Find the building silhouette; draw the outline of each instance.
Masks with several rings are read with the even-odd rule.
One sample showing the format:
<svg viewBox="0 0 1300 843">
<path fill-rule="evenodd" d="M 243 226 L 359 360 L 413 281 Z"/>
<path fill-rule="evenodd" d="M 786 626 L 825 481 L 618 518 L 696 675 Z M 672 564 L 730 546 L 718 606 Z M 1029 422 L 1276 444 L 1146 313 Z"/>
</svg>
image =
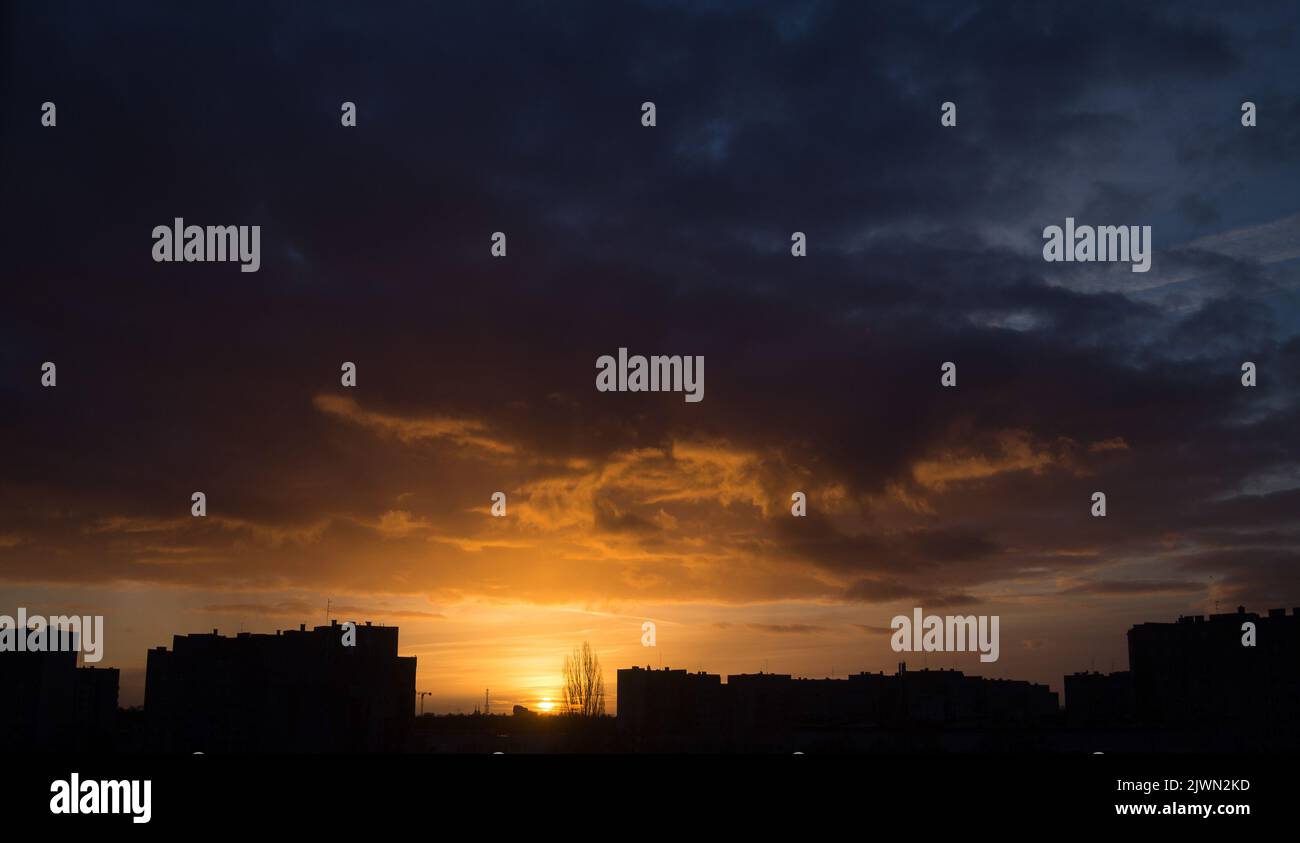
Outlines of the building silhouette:
<svg viewBox="0 0 1300 843">
<path fill-rule="evenodd" d="M 617 670 L 618 727 L 623 731 L 634 734 L 694 734 L 720 731 L 730 725 L 720 676 L 703 673 L 690 673 L 682 669 L 659 669 L 633 667 Z"/>
<path fill-rule="evenodd" d="M 50 629 L 51 647 L 44 651 L 0 651 L 0 750 L 16 752 L 56 752 L 111 751 L 114 747 L 120 673 L 115 668 L 78 667 L 79 654 L 75 632 Z"/>
<path fill-rule="evenodd" d="M 232 638 L 213 633 L 174 636 L 172 650 L 160 646 L 147 654 L 145 709 L 149 746 L 156 751 L 220 753 L 271 752 L 380 752 L 405 750 L 414 715 L 416 658 L 398 656 L 398 627 L 357 625 L 354 646 L 343 646 L 344 627 L 336 621 L 330 625 L 264 634 L 240 633 Z"/>
<path fill-rule="evenodd" d="M 1138 724 L 1166 732 L 1187 732 L 1201 735 L 1218 750 L 1300 748 L 1300 609 L 1271 609 L 1264 617 L 1239 607 L 1235 613 L 1180 617 L 1175 623 L 1145 623 L 1134 626 L 1127 634 Z M 1246 623 L 1254 625 L 1254 645 L 1246 646 L 1243 642 Z"/>
<path fill-rule="evenodd" d="M 926 728 L 977 729 L 1039 728 L 1055 725 L 1059 719 L 1058 695 L 1043 684 L 968 676 L 957 670 L 908 671 L 903 663 L 893 675 L 862 673 L 842 679 L 813 679 L 766 673 L 729 675 L 725 684 L 718 675 L 636 667 L 617 671 L 619 732 L 663 750 L 687 748 L 756 749 L 786 741 L 794 734 Z"/>
<path fill-rule="evenodd" d="M 1020 680 L 996 679 L 965 675 L 961 671 L 950 669 L 909 671 L 901 664 L 895 677 L 900 709 L 895 715 L 896 719 L 909 724 L 927 723 L 935 725 L 973 727 L 1039 727 L 1056 725 L 1060 710 L 1058 695 L 1047 686 Z"/>
<path fill-rule="evenodd" d="M 1095 672 L 1083 672 L 1067 675 L 1064 679 L 1064 689 L 1067 725 L 1071 728 L 1083 729 L 1088 728 L 1130 728 L 1135 725 L 1136 701 L 1134 693 L 1133 675 L 1129 670 L 1106 674 Z"/>
</svg>

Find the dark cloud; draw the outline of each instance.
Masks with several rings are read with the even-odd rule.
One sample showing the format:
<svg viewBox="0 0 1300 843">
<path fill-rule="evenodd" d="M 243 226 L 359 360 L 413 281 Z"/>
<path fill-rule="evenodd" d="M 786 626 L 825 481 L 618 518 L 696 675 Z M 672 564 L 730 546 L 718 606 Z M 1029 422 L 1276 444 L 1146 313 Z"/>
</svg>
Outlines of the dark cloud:
<svg viewBox="0 0 1300 843">
<path fill-rule="evenodd" d="M 844 591 L 843 598 L 851 602 L 876 603 L 903 601 L 911 601 L 934 608 L 955 607 L 975 604 L 980 602 L 978 598 L 969 594 L 953 593 L 942 593 L 932 590 L 920 589 L 890 580 L 871 580 L 863 579 L 855 582 Z"/>
<path fill-rule="evenodd" d="M 748 628 L 755 631 L 767 633 L 787 635 L 800 635 L 820 633 L 827 631 L 827 627 L 805 624 L 749 624 Z"/>
<path fill-rule="evenodd" d="M 310 616 L 319 612 L 320 608 L 302 601 L 279 601 L 271 604 L 258 603 L 212 604 L 199 607 L 199 611 L 225 615 L 285 616 L 298 618 Z M 375 606 L 365 607 L 346 605 L 332 606 L 333 611 L 338 617 L 358 619 L 365 617 L 372 617 L 426 620 L 444 618 L 444 614 L 410 610 L 394 609 Z"/>
<path fill-rule="evenodd" d="M 1066 590 L 1065 594 L 1110 595 L 1138 595 L 1172 593 L 1202 592 L 1206 589 L 1203 583 L 1179 581 L 1163 581 L 1141 580 L 1126 581 L 1118 580 L 1108 580 L 1089 583 Z"/>
</svg>

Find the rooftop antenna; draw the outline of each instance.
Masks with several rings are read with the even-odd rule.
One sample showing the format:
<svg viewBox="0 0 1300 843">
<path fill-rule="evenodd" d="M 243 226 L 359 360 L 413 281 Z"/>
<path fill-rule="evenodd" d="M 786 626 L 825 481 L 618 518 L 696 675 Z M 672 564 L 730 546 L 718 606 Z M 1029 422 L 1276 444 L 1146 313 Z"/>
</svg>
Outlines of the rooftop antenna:
<svg viewBox="0 0 1300 843">
<path fill-rule="evenodd" d="M 331 606 L 331 602 L 327 597 L 327 606 L 325 616 L 325 625 L 329 625 L 330 610 Z"/>
</svg>

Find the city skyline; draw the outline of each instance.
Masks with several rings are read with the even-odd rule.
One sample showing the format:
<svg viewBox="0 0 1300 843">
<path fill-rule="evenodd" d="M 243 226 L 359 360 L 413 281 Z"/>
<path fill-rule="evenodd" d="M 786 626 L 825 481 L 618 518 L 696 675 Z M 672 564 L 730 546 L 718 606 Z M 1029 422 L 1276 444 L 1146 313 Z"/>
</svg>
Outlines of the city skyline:
<svg viewBox="0 0 1300 843">
<path fill-rule="evenodd" d="M 266 632 L 332 618 L 400 625 L 430 711 L 471 710 L 487 687 L 505 708 L 557 699 L 563 656 L 588 640 L 606 664 L 824 676 L 928 665 L 1061 687 L 1066 672 L 1125 665 L 1124 629 L 1154 618 L 1300 605 L 1300 102 L 1294 4 L 1272 3 L 1230 19 L 1200 4 L 660 3 L 512 9 L 236 4 L 227 16 L 174 5 L 5 5 L 0 172 L 15 202 L 0 203 L 6 278 L 0 296 L 0 613 L 104 615 L 104 663 L 121 669 L 121 702 L 142 702 L 146 653 L 179 631 Z M 1000 617 L 1000 655 L 894 653 L 889 619 L 914 611 Z M 1044 233 L 1067 222 L 1143 231 L 1143 264 L 1045 260 Z M 176 221 L 246 230 L 257 259 L 190 263 L 178 241 L 159 259 L 151 233 Z M 606 390 L 619 350 L 697 360 L 698 391 Z M 657 648 L 641 647 L 643 622 L 656 623 Z"/>
<path fill-rule="evenodd" d="M 987 663 L 961 664 L 961 652 L 892 652 L 898 660 L 887 668 L 834 670 L 825 675 L 775 670 L 767 659 L 759 669 L 733 671 L 708 669 L 702 664 L 694 668 L 664 663 L 602 664 L 602 671 L 615 676 L 629 670 L 666 671 L 696 675 L 710 674 L 725 681 L 732 677 L 772 676 L 808 680 L 840 679 L 866 675 L 896 675 L 904 670 L 910 656 L 913 660 L 908 670 L 921 673 L 955 671 L 976 679 L 1026 682 L 1049 689 L 1064 704 L 1064 690 L 1074 676 L 1113 676 L 1130 672 L 1131 636 L 1149 629 L 1176 627 L 1207 620 L 1221 625 L 1227 623 L 1233 627 L 1225 641 L 1236 646 L 1246 627 L 1240 625 L 1250 621 L 1252 642 L 1258 642 L 1258 624 L 1288 623 L 1289 618 L 1300 617 L 1300 608 L 1275 607 L 1254 612 L 1239 606 L 1232 610 L 1204 615 L 1181 615 L 1176 619 L 1149 619 L 1135 624 L 1123 634 L 1128 652 L 1121 662 L 1111 662 L 1107 669 L 1099 669 L 1095 662 L 1076 669 L 1064 668 L 1055 682 L 1008 675 Z M 546 681 L 545 688 L 556 686 L 557 690 L 525 697 L 508 690 L 492 693 L 490 686 L 483 689 L 483 694 L 463 706 L 459 697 L 442 709 L 437 708 L 441 696 L 418 685 L 415 692 L 420 712 L 430 714 L 503 713 L 519 705 L 535 714 L 558 714 L 564 712 L 562 671 L 557 671 L 557 678 Z M 241 629 L 236 633 L 226 633 L 219 629 L 174 633 L 170 641 L 178 642 L 191 638 L 242 639 L 250 636 L 266 639 L 309 629 L 316 633 L 327 632 L 342 640 L 347 630 L 347 622 L 334 618 L 324 625 L 302 624 L 262 631 Z M 116 674 L 130 675 L 115 665 L 84 662 L 74 636 L 71 648 L 52 643 L 49 648 L 70 650 L 72 663 L 109 670 Z M 137 699 L 130 679 L 124 686 L 128 698 L 116 697 L 122 708 L 139 708 L 143 700 L 144 686 L 138 689 L 141 697 Z M 404 658 L 413 657 L 399 646 L 396 626 L 376 624 L 375 631 L 391 631 L 393 653 Z M 613 685 L 605 694 L 610 715 L 617 714 L 617 686 Z M 1290 638 L 1267 641 L 1266 649 L 1291 646 Z M 150 647 L 151 651 L 169 649 L 170 643 Z M 355 627 L 371 627 L 371 621 L 357 621 Z M 656 649 L 642 648 L 642 654 L 655 655 Z M 412 666 L 413 676 L 421 675 Z M 979 668 L 994 668 L 992 673 Z M 428 697 L 435 701 L 426 706 Z M 5 649 L 13 649 L 11 641 Z"/>
<path fill-rule="evenodd" d="M 667 667 L 615 667 L 616 711 L 607 708 L 602 669 L 585 644 L 565 660 L 565 702 L 559 711 L 495 705 L 489 690 L 470 715 L 415 712 L 417 658 L 400 656 L 398 626 L 338 623 L 256 634 L 190 633 L 150 650 L 144 709 L 120 709 L 118 669 L 78 665 L 75 640 L 47 647 L 37 622 L 25 650 L 0 634 L 0 678 L 10 690 L 0 708 L 0 746 L 30 752 L 172 753 L 365 752 L 483 753 L 488 752 L 758 752 L 811 750 L 819 752 L 1094 752 L 1286 751 L 1300 739 L 1294 720 L 1300 692 L 1295 653 L 1300 645 L 1300 607 L 1251 612 L 1239 606 L 1233 612 L 1137 624 L 1128 630 L 1129 665 L 1114 672 L 1078 671 L 1064 676 L 1065 697 L 1042 684 L 897 663 L 895 670 L 821 678 L 762 671 L 727 675 Z"/>
</svg>

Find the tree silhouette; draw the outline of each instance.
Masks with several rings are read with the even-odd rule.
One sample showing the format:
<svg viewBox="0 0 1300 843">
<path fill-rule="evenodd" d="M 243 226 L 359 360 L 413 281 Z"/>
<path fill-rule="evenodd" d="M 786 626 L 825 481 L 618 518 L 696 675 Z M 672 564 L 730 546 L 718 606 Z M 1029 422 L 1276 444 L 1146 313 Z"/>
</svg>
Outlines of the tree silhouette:
<svg viewBox="0 0 1300 843">
<path fill-rule="evenodd" d="M 572 655 L 566 656 L 563 669 L 564 683 L 564 698 L 565 712 L 570 715 L 594 718 L 605 714 L 603 676 L 599 660 L 590 647 L 589 642 L 584 641 L 580 649 L 576 647 Z"/>
</svg>

